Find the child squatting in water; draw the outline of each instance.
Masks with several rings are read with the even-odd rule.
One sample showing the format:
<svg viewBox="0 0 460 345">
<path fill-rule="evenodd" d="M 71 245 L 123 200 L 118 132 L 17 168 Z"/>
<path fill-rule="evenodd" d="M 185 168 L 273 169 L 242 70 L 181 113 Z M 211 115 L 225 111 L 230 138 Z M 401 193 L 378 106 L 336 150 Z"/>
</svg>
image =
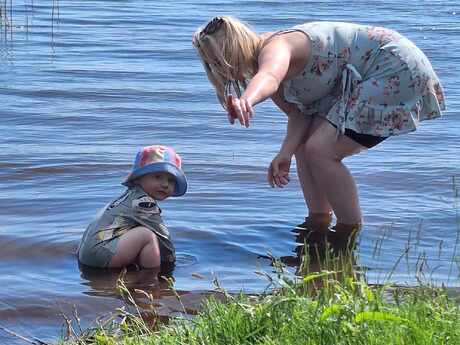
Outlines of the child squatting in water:
<svg viewBox="0 0 460 345">
<path fill-rule="evenodd" d="M 143 268 L 156 268 L 166 265 L 174 265 L 175 257 L 175 250 L 168 230 L 161 217 L 161 210 L 158 205 L 158 201 L 162 201 L 170 197 L 176 197 L 184 195 L 187 189 L 187 182 L 186 177 L 181 167 L 181 157 L 171 148 L 159 145 L 151 145 L 143 148 L 137 153 L 131 173 L 127 176 L 123 183 L 127 188 L 123 194 L 103 208 L 98 214 L 96 218 L 87 228 L 83 235 L 78 252 L 80 262 L 88 266 L 106 268 L 120 268 L 135 264 Z"/>
</svg>

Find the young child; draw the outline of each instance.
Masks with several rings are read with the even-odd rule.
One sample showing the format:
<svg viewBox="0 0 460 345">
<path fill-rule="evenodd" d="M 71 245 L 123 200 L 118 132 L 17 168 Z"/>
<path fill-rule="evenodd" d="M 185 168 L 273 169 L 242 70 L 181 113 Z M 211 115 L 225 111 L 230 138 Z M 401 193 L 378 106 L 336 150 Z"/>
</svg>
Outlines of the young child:
<svg viewBox="0 0 460 345">
<path fill-rule="evenodd" d="M 175 250 L 168 229 L 163 223 L 157 201 L 162 201 L 171 196 L 183 196 L 187 189 L 187 181 L 184 173 L 181 168 L 181 158 L 173 149 L 165 146 L 154 145 L 142 148 L 137 154 L 131 171 L 122 184 L 129 187 L 124 193 L 101 210 L 94 221 L 87 228 L 81 241 L 78 253 L 80 262 L 88 266 L 118 268 L 125 267 L 131 264 L 137 264 L 144 268 L 156 268 L 164 264 L 171 265 L 175 260 Z"/>
</svg>

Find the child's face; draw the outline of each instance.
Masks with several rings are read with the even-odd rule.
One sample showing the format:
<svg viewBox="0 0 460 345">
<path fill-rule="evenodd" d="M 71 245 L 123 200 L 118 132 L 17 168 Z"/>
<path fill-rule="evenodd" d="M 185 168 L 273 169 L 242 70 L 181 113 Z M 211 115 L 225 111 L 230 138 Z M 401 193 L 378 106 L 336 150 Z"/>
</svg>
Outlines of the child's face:
<svg viewBox="0 0 460 345">
<path fill-rule="evenodd" d="M 157 173 L 150 173 L 143 176 L 139 178 L 137 182 L 141 187 L 148 195 L 156 200 L 161 201 L 169 197 L 174 193 L 175 187 L 175 180 L 174 176 L 166 172 L 159 172 Z"/>
</svg>

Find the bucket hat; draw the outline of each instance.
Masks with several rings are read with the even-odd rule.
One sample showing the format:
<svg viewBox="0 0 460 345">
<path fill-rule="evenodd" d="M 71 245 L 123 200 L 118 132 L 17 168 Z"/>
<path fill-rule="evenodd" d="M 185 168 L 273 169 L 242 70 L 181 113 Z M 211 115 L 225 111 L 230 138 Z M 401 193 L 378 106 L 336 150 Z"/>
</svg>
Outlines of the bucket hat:
<svg viewBox="0 0 460 345">
<path fill-rule="evenodd" d="M 152 145 L 141 148 L 137 153 L 133 165 L 132 170 L 121 184 L 131 188 L 134 184 L 132 181 L 148 173 L 163 172 L 169 173 L 175 177 L 176 184 L 174 192 L 171 196 L 182 196 L 187 191 L 187 182 L 186 177 L 181 167 L 181 157 L 170 147 L 159 145 Z"/>
</svg>

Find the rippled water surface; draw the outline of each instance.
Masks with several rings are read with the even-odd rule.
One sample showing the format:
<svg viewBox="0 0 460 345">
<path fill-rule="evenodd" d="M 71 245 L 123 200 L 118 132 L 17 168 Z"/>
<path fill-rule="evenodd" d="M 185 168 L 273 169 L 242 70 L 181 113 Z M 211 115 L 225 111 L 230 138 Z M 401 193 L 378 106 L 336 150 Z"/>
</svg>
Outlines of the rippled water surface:
<svg viewBox="0 0 460 345">
<path fill-rule="evenodd" d="M 2 22 L 0 48 L 0 278 L 0 325 L 25 336 L 51 341 L 58 337 L 63 323 L 61 313 L 70 314 L 76 304 L 83 326 L 122 303 L 114 288 L 117 275 L 79 269 L 74 253 L 84 229 L 99 208 L 124 190 L 119 183 L 128 171 L 134 154 L 140 146 L 159 143 L 173 146 L 182 155 L 190 186 L 187 196 L 162 203 L 164 217 L 171 230 L 178 254 L 178 265 L 172 273 L 174 285 L 191 308 L 196 308 L 202 294 L 212 288 L 212 279 L 218 278 L 223 286 L 233 291 L 257 292 L 265 288 L 266 282 L 253 272 L 271 269 L 268 262 L 258 256 L 270 253 L 277 257 L 293 255 L 295 243 L 291 228 L 303 220 L 306 212 L 296 177 L 284 190 L 273 190 L 265 182 L 265 169 L 280 146 L 286 122 L 285 117 L 269 102 L 258 107 L 253 125 L 249 130 L 229 126 L 191 45 L 192 32 L 215 14 L 232 14 L 248 22 L 259 32 L 275 30 L 312 20 L 340 20 L 387 26 L 405 34 L 424 50 L 441 78 L 446 93 L 448 110 L 441 119 L 424 122 L 417 132 L 388 140 L 374 149 L 347 160 L 357 181 L 365 220 L 358 255 L 359 266 L 365 269 L 370 282 L 393 281 L 397 283 L 414 283 L 417 269 L 422 263 L 425 279 L 458 288 L 459 181 L 460 177 L 460 74 L 460 4 L 456 1 L 382 1 L 356 0 L 345 6 L 339 1 L 115 1 L 111 0 L 75 1 L 14 0 L 12 10 L 7 4 L 7 24 Z M 127 278 L 128 285 L 148 288 L 155 293 L 160 314 L 169 315 L 181 310 L 175 300 L 151 274 L 131 272 Z M 0 344 L 23 343 L 0 330 Z"/>
</svg>

